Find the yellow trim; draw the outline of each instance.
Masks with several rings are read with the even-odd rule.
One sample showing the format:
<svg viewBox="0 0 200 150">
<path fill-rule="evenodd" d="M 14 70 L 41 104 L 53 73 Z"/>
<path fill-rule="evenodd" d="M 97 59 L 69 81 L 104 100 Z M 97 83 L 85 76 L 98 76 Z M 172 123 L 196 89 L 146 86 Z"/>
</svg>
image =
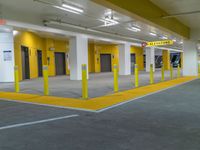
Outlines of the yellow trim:
<svg viewBox="0 0 200 150">
<path fill-rule="evenodd" d="M 165 29 L 174 33 L 176 33 L 187 38 L 191 37 L 190 36 L 190 28 L 182 23 L 177 19 L 175 18 L 163 19 L 162 16 L 170 15 L 149 0 L 128 0 L 124 1 L 120 0 L 91 0 L 99 4 L 116 11 L 123 14 L 131 17 L 135 19 L 138 19 L 144 21 L 144 22 L 154 26 L 160 27 L 161 29 Z"/>
<path fill-rule="evenodd" d="M 6 99 L 23 102 L 40 104 L 45 105 L 50 105 L 60 107 L 68 107 L 77 109 L 81 109 L 94 110 L 94 111 L 106 108 L 120 103 L 128 101 L 131 99 L 140 98 L 138 97 L 144 96 L 148 94 L 169 88 L 192 80 L 197 79 L 197 77 L 183 77 L 172 80 L 158 83 L 146 86 L 133 89 L 104 96 L 90 99 L 86 101 L 81 100 L 72 98 L 66 98 L 47 96 L 42 96 L 29 94 L 25 94 L 8 92 L 0 92 L 0 98 L 2 99 Z"/>
</svg>

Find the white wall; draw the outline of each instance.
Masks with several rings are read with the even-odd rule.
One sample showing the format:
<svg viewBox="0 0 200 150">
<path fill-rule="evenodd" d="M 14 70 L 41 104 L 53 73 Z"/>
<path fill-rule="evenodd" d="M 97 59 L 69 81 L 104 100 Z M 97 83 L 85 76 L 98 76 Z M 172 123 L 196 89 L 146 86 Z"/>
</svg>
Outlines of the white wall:
<svg viewBox="0 0 200 150">
<path fill-rule="evenodd" d="M 14 82 L 14 48 L 13 39 L 13 35 L 12 31 L 8 33 L 0 33 L 0 82 Z"/>
<path fill-rule="evenodd" d="M 198 74 L 198 53 L 196 45 L 197 44 L 193 41 L 185 40 L 183 46 L 184 44 L 183 49 L 184 52 L 183 57 L 183 75 L 186 76 L 197 76 Z"/>
</svg>

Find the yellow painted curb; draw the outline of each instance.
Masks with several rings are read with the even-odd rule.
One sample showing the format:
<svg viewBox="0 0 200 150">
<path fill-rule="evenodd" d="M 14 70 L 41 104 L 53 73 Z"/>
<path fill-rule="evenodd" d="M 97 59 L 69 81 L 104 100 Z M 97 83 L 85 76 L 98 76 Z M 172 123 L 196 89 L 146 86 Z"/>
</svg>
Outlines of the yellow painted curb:
<svg viewBox="0 0 200 150">
<path fill-rule="evenodd" d="M 197 79 L 197 77 L 181 77 L 183 78 L 178 78 L 173 80 L 162 82 L 155 84 L 150 85 L 129 90 L 112 94 L 100 97 L 94 98 L 87 100 L 83 100 L 72 98 L 65 98 L 49 96 L 42 96 L 30 94 L 15 93 L 9 92 L 0 92 L 0 97 L 1 99 L 5 99 L 23 102 L 28 103 L 40 104 L 45 105 L 50 105 L 60 107 L 65 107 L 79 109 L 93 110 L 94 111 L 103 109 L 111 106 L 137 98 L 149 94 L 162 90 L 181 84 L 192 80 Z"/>
</svg>

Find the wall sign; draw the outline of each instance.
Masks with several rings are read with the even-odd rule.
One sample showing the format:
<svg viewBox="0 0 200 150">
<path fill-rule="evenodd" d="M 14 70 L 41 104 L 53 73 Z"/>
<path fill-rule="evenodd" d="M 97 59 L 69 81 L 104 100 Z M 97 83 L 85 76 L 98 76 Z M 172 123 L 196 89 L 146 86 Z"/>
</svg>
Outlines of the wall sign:
<svg viewBox="0 0 200 150">
<path fill-rule="evenodd" d="M 12 61 L 12 51 L 3 51 L 3 57 L 4 61 Z"/>
<path fill-rule="evenodd" d="M 144 42 L 142 43 L 142 47 L 147 47 L 158 46 L 169 45 L 173 45 L 174 43 L 174 41 L 172 40 L 161 40 L 163 41 L 158 41 L 148 42 Z"/>
</svg>

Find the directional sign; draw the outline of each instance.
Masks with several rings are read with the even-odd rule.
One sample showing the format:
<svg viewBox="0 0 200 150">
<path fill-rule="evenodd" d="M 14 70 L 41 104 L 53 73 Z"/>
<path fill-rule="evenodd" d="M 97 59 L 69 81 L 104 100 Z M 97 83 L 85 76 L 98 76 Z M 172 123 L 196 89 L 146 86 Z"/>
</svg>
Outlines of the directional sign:
<svg viewBox="0 0 200 150">
<path fill-rule="evenodd" d="M 163 41 L 158 41 L 146 42 L 142 43 L 142 47 L 149 47 L 158 46 L 169 45 L 173 45 L 174 43 L 174 41 L 172 40 L 161 40 Z"/>
</svg>

